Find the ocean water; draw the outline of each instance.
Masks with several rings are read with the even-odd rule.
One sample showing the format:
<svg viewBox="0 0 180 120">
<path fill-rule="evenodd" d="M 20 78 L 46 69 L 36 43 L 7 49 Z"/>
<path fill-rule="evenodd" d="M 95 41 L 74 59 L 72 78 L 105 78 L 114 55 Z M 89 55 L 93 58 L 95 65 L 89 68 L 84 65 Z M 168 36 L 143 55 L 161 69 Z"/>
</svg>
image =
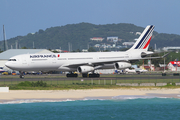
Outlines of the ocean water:
<svg viewBox="0 0 180 120">
<path fill-rule="evenodd" d="M 112 120 L 168 120 L 180 120 L 180 99 L 174 98 L 158 98 L 154 97 L 134 96 L 116 96 L 109 100 L 87 98 L 83 100 L 65 100 L 61 101 L 45 100 L 18 100 L 9 102 L 5 102 L 0 104 L 0 120 L 57 120 Z"/>
</svg>

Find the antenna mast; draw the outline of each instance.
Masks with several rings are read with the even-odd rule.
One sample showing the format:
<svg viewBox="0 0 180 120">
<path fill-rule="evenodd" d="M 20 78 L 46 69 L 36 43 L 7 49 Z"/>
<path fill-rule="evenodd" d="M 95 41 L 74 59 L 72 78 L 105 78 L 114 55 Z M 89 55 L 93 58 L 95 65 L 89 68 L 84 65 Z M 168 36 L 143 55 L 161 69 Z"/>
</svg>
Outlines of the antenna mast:
<svg viewBox="0 0 180 120">
<path fill-rule="evenodd" d="M 3 26 L 3 32 L 4 44 L 4 51 L 6 51 L 5 39 L 5 35 L 4 24 Z"/>
</svg>

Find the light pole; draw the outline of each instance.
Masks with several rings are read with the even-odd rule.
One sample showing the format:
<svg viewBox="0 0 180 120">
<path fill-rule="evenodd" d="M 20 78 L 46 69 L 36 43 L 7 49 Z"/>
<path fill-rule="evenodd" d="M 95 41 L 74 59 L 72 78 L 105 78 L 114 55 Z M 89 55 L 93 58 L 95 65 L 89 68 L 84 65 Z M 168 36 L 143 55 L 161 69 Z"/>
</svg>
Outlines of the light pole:
<svg viewBox="0 0 180 120">
<path fill-rule="evenodd" d="M 165 57 L 164 58 L 164 74 L 165 72 Z M 163 54 L 165 55 L 165 53 Z"/>
</svg>

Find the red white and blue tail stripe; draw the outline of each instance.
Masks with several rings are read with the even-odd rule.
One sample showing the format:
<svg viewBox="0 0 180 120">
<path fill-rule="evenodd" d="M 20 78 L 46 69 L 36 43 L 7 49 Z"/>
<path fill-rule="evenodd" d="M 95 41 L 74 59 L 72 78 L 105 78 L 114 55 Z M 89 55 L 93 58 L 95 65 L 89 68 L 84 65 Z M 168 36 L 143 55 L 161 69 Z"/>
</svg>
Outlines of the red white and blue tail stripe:
<svg viewBox="0 0 180 120">
<path fill-rule="evenodd" d="M 152 36 L 153 30 L 154 30 L 154 26 L 152 25 L 148 25 L 150 26 L 147 26 L 141 35 L 136 42 L 131 48 L 132 49 L 140 49 L 147 50 L 149 46 Z"/>
</svg>

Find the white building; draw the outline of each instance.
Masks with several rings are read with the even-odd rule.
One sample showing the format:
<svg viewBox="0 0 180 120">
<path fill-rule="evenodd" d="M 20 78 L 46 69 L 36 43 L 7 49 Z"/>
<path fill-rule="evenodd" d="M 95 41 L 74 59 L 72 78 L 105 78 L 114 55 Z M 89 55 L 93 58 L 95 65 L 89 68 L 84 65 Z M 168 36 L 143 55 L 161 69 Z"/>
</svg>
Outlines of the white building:
<svg viewBox="0 0 180 120">
<path fill-rule="evenodd" d="M 99 69 L 94 71 L 96 72 L 94 73 L 105 74 L 113 74 L 115 71 L 115 69 Z"/>
<path fill-rule="evenodd" d="M 96 44 L 95 46 L 94 44 L 94 47 L 99 48 L 100 46 L 100 44 Z"/>
<path fill-rule="evenodd" d="M 180 50 L 180 47 L 163 47 L 164 52 L 165 51 L 172 50 Z"/>
<path fill-rule="evenodd" d="M 88 50 L 86 49 L 82 49 L 82 52 L 88 52 Z"/>
<path fill-rule="evenodd" d="M 118 41 L 118 37 L 107 37 L 107 41 L 117 42 Z"/>
<path fill-rule="evenodd" d="M 141 32 L 136 32 L 136 35 L 141 35 Z"/>
<path fill-rule="evenodd" d="M 170 71 L 180 71 L 180 61 L 170 61 L 167 66 Z"/>
<path fill-rule="evenodd" d="M 92 37 L 94 38 L 90 38 L 90 40 L 97 41 L 103 41 L 105 39 L 101 37 Z"/>
<path fill-rule="evenodd" d="M 134 45 L 135 42 L 123 42 L 122 44 L 125 46 L 130 46 Z"/>
</svg>

